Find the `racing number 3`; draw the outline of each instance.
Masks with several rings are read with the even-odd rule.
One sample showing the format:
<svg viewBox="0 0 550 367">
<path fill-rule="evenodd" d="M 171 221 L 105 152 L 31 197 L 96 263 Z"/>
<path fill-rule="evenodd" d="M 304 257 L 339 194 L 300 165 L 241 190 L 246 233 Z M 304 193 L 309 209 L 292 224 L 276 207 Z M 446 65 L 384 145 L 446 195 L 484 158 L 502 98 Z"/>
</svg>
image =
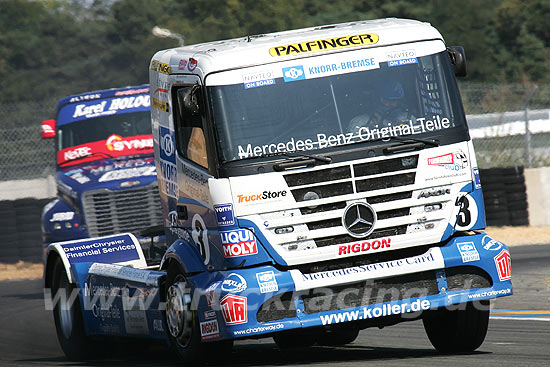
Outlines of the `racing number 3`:
<svg viewBox="0 0 550 367">
<path fill-rule="evenodd" d="M 459 200 L 460 209 L 459 212 L 457 222 L 458 226 L 463 227 L 465 227 L 472 223 L 472 216 L 470 211 L 469 210 L 469 201 L 466 196 L 462 196 Z"/>
<path fill-rule="evenodd" d="M 467 194 L 459 198 L 456 204 L 459 206 L 459 209 L 457 217 L 457 221 L 455 227 L 458 230 L 467 230 L 473 227 L 477 223 L 478 219 L 479 212 L 478 207 L 476 201 L 472 196 Z"/>
<path fill-rule="evenodd" d="M 194 241 L 197 246 L 202 258 L 203 258 L 204 264 L 208 263 L 210 259 L 210 248 L 209 246 L 207 229 L 203 219 L 199 214 L 195 214 L 192 220 L 192 237 Z"/>
</svg>

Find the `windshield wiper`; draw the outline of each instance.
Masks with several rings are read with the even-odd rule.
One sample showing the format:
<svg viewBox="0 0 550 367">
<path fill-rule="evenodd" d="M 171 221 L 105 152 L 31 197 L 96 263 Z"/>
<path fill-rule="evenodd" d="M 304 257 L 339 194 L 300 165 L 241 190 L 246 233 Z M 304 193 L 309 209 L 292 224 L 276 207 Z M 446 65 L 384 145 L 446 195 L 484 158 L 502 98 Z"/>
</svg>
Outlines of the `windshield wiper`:
<svg viewBox="0 0 550 367">
<path fill-rule="evenodd" d="M 332 158 L 330 157 L 318 155 L 313 155 L 298 153 L 281 152 L 279 153 L 274 153 L 266 156 L 266 157 L 281 156 L 285 156 L 290 158 L 281 163 L 275 164 L 273 166 L 274 171 L 281 171 L 289 169 L 299 168 L 303 167 L 314 166 L 317 162 L 328 163 L 332 163 Z"/>
<path fill-rule="evenodd" d="M 320 162 L 329 163 L 333 160 L 331 159 L 333 158 L 319 155 L 312 155 L 300 153 L 286 152 L 280 152 L 276 153 L 272 153 L 264 156 L 264 157 L 285 156 L 291 158 L 298 158 L 305 159 L 303 158 L 313 159 Z"/>
<path fill-rule="evenodd" d="M 395 136 L 391 136 L 386 139 L 391 139 L 400 141 L 397 145 L 392 145 L 383 149 L 384 154 L 390 154 L 423 149 L 428 146 L 436 147 L 440 145 L 439 140 L 435 139 L 422 139 L 409 137 Z"/>
</svg>

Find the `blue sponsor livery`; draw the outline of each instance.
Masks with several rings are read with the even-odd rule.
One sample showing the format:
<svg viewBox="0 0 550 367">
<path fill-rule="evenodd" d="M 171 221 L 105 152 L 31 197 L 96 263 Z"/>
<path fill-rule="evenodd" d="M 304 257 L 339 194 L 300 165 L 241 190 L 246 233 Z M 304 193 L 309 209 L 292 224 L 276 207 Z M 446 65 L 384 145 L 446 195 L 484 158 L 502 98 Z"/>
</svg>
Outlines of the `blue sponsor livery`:
<svg viewBox="0 0 550 367">
<path fill-rule="evenodd" d="M 105 238 L 99 238 L 63 244 L 61 246 L 65 255 L 70 263 L 92 262 L 109 263 L 116 263 L 139 260 L 139 254 L 135 243 L 129 235 L 121 235 L 121 236 Z"/>
</svg>

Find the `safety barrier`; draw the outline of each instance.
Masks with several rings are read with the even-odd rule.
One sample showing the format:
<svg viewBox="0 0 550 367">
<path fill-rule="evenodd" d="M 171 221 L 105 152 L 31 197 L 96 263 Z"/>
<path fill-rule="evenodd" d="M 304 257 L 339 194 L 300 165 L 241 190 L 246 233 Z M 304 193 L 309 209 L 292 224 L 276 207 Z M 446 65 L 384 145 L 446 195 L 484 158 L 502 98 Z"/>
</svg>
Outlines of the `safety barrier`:
<svg viewBox="0 0 550 367">
<path fill-rule="evenodd" d="M 0 201 L 0 263 L 15 263 L 21 260 L 24 261 L 37 263 L 42 261 L 41 216 L 41 211 L 43 207 L 50 199 L 42 199 L 26 198 L 12 201 Z"/>
<path fill-rule="evenodd" d="M 523 166 L 514 166 L 516 167 L 480 169 L 480 178 L 482 187 L 486 216 L 488 226 L 520 226 L 529 225 L 529 217 L 525 178 Z"/>
</svg>

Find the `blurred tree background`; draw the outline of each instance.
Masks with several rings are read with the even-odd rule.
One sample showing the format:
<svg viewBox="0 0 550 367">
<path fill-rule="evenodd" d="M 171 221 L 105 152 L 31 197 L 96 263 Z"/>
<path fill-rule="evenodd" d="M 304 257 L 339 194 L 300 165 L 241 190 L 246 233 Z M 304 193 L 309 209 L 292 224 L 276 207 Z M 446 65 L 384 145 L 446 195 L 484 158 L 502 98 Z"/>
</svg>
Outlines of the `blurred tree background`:
<svg viewBox="0 0 550 367">
<path fill-rule="evenodd" d="M 547 18 L 550 13 L 550 0 L 496 0 L 488 1 L 466 0 L 332 0 L 118 0 L 0 0 L 0 103 L 15 103 L 33 101 L 56 100 L 67 95 L 94 90 L 148 82 L 148 64 L 155 51 L 178 46 L 177 40 L 156 38 L 150 31 L 156 25 L 183 35 L 187 44 L 230 38 L 324 24 L 387 17 L 411 18 L 429 22 L 441 32 L 449 45 L 463 45 L 467 52 L 469 75 L 467 81 L 490 83 L 531 83 L 550 84 L 550 23 Z"/>
</svg>

